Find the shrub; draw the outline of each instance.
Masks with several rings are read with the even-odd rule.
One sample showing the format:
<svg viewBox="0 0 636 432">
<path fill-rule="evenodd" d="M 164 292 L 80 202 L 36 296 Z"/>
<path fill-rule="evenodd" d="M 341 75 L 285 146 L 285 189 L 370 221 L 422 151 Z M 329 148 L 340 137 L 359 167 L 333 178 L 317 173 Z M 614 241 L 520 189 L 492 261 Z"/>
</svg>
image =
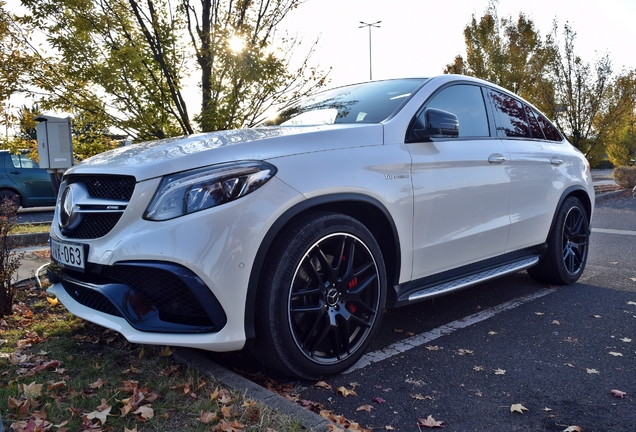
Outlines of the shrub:
<svg viewBox="0 0 636 432">
<path fill-rule="evenodd" d="M 19 266 L 24 254 L 23 252 L 16 252 L 17 241 L 10 236 L 17 223 L 17 208 L 14 203 L 5 198 L 0 203 L 0 318 L 11 314 L 12 310 L 14 294 L 14 285 L 12 281 L 14 273 L 18 270 Z"/>
<path fill-rule="evenodd" d="M 621 188 L 634 188 L 636 185 L 636 166 L 631 166 L 629 167 L 625 166 L 621 166 L 614 169 L 613 174 L 614 179 Z"/>
</svg>

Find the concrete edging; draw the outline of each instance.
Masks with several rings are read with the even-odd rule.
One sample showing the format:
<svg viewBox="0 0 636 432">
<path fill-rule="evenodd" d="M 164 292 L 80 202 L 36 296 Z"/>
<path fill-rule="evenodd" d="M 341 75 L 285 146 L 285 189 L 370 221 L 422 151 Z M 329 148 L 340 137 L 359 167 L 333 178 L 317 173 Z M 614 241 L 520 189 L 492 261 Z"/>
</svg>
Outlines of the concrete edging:
<svg viewBox="0 0 636 432">
<path fill-rule="evenodd" d="M 307 409 L 302 407 L 263 387 L 215 363 L 196 350 L 188 348 L 179 348 L 172 354 L 176 361 L 180 363 L 190 365 L 210 376 L 229 388 L 247 395 L 251 398 L 292 419 L 299 421 L 305 429 L 315 432 L 325 432 L 330 430 L 331 422 Z"/>
</svg>

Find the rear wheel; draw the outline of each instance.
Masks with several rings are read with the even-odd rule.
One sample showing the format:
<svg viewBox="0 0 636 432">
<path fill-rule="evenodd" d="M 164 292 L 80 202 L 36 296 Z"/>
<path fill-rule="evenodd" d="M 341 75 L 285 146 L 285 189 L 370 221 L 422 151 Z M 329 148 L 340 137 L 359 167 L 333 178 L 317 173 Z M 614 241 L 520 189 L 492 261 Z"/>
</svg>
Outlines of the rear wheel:
<svg viewBox="0 0 636 432">
<path fill-rule="evenodd" d="M 386 274 L 381 251 L 372 234 L 358 221 L 345 215 L 330 213 L 319 213 L 304 217 L 289 227 L 277 243 L 267 263 L 267 270 L 258 296 L 257 329 L 256 342 L 253 349 L 256 355 L 268 365 L 285 373 L 308 379 L 316 379 L 345 371 L 362 356 L 379 327 L 386 297 Z"/>
<path fill-rule="evenodd" d="M 11 190 L 3 189 L 4 190 L 0 190 L 0 203 L 2 203 L 6 200 L 7 200 L 11 202 L 17 207 L 21 206 L 20 200 L 20 196 Z"/>
<path fill-rule="evenodd" d="M 548 237 L 548 250 L 536 266 L 528 269 L 529 276 L 540 282 L 563 285 L 571 284 L 577 281 L 581 275 L 585 267 L 588 254 L 590 230 L 588 216 L 580 200 L 575 197 L 570 197 L 565 200 L 558 213 L 552 230 Z"/>
</svg>

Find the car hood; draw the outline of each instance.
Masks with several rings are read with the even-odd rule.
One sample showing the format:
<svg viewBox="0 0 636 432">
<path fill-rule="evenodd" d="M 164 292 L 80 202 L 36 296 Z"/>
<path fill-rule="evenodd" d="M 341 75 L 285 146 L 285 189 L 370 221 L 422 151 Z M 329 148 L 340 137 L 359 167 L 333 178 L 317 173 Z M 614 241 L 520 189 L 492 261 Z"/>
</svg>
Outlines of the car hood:
<svg viewBox="0 0 636 432">
<path fill-rule="evenodd" d="M 153 141 L 122 147 L 96 155 L 71 168 L 67 173 L 102 173 L 132 175 L 139 181 L 199 167 L 236 160 L 266 160 L 296 154 L 370 145 L 381 145 L 383 141 L 383 126 L 379 124 L 340 124 L 333 125 L 302 127 L 275 127 L 221 131 Z"/>
</svg>

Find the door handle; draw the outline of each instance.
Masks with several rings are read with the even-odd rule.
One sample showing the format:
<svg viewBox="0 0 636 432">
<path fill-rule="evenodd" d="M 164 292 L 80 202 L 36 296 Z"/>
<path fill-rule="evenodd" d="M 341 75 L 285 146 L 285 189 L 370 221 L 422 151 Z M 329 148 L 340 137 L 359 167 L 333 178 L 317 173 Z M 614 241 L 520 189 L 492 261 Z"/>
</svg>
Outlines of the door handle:
<svg viewBox="0 0 636 432">
<path fill-rule="evenodd" d="M 11 171 L 10 174 L 18 175 L 22 173 L 19 171 Z"/>
<path fill-rule="evenodd" d="M 489 156 L 488 161 L 491 164 L 503 164 L 506 160 L 506 159 L 503 155 L 499 154 L 493 154 Z"/>
<path fill-rule="evenodd" d="M 556 157 L 554 157 L 550 159 L 550 163 L 555 166 L 559 166 L 564 163 L 563 162 L 562 160 Z"/>
</svg>

